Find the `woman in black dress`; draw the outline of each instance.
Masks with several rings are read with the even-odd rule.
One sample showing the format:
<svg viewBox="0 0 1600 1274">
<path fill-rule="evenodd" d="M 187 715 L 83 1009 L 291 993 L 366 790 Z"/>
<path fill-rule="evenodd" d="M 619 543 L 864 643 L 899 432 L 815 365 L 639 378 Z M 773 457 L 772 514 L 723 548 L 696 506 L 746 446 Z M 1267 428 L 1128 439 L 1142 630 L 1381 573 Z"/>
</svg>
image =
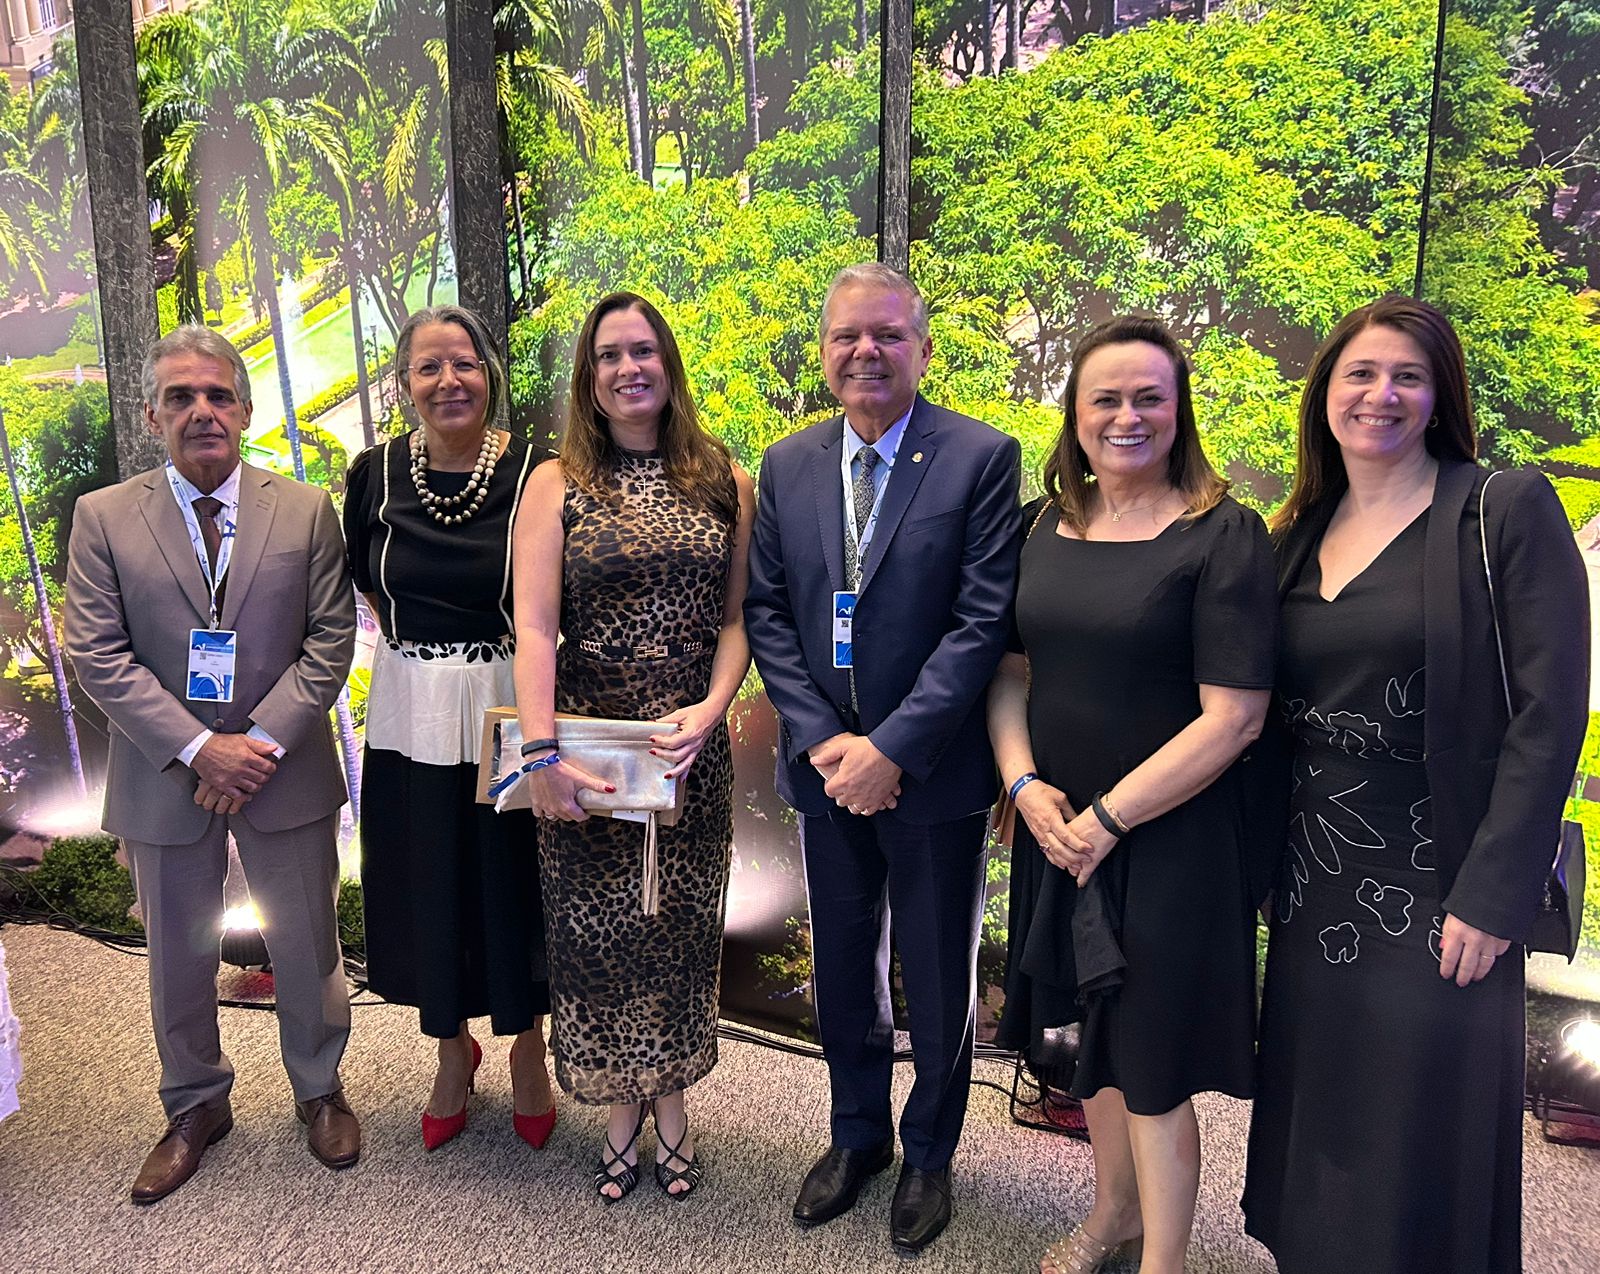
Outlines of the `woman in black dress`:
<svg viewBox="0 0 1600 1274">
<path fill-rule="evenodd" d="M 1294 771 L 1289 843 L 1274 898 L 1261 1027 L 1260 1066 L 1243 1203 L 1247 1231 L 1269 1246 L 1285 1274 L 1511 1273 L 1519 1271 L 1525 963 L 1520 949 L 1540 900 L 1586 723 L 1587 654 L 1584 568 L 1551 484 L 1535 471 L 1492 474 L 1475 464 L 1476 438 L 1460 344 L 1445 318 L 1426 304 L 1395 296 L 1355 311 L 1340 322 L 1313 359 L 1302 400 L 1297 481 L 1276 521 L 1283 641 L 1277 691 Z M 1492 608 L 1484 552 L 1495 578 Z"/>
<path fill-rule="evenodd" d="M 1019 650 L 1006 656 L 990 692 L 989 721 L 999 767 L 1020 814 L 1013 860 L 1011 929 L 1002 1042 L 1031 1049 L 1042 1029 L 1083 1022 L 1072 1093 L 1084 1101 L 1095 1163 L 1095 1203 L 1088 1217 L 1040 1261 L 1044 1274 L 1087 1274 L 1142 1236 L 1144 1274 L 1180 1274 L 1198 1186 L 1200 1142 L 1191 1096 L 1205 1089 L 1250 1096 L 1254 1016 L 1254 918 L 1241 841 L 1241 782 L 1234 762 L 1261 728 L 1274 668 L 1275 622 L 1270 548 L 1260 517 L 1232 500 L 1200 448 L 1183 353 L 1156 319 L 1121 318 L 1095 328 L 1078 344 L 1068 384 L 1065 428 L 1043 475 L 1046 494 L 1022 551 L 1016 608 Z"/>
<path fill-rule="evenodd" d="M 422 1034 L 438 1041 L 438 1069 L 421 1122 L 425 1148 L 433 1150 L 461 1132 L 482 1049 L 468 1031 L 468 1018 L 489 1016 L 494 1034 L 516 1036 L 510 1059 L 516 1132 L 534 1148 L 542 1147 L 556 1121 L 541 1026 L 549 1007 L 534 822 L 526 811 L 501 814 L 476 801 L 476 762 L 484 710 L 513 702 L 511 524 L 524 484 L 541 454 L 493 425 L 507 384 L 503 366 L 481 319 L 460 307 L 442 306 L 413 313 L 396 340 L 395 374 L 417 428 L 357 456 L 348 473 L 345 527 L 354 580 L 381 628 L 367 704 L 361 823 L 363 886 L 369 986 L 386 1000 L 419 1007 Z"/>
</svg>

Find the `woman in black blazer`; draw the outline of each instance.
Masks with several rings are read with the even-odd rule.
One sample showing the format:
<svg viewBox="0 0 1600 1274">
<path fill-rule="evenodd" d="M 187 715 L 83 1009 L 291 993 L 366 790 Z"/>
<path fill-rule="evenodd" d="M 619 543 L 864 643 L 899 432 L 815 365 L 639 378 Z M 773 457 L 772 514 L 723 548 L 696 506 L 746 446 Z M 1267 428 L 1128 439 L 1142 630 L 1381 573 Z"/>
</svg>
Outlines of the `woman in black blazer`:
<svg viewBox="0 0 1600 1274">
<path fill-rule="evenodd" d="M 1247 1231 L 1270 1247 L 1283 1274 L 1520 1271 L 1521 1152 L 1524 1034 L 1523 942 L 1541 898 L 1586 724 L 1588 654 L 1585 576 L 1569 524 L 1549 482 L 1534 470 L 1494 474 L 1475 463 L 1476 439 L 1460 343 L 1442 314 L 1423 303 L 1391 296 L 1341 320 L 1313 360 L 1300 410 L 1299 473 L 1277 520 L 1282 636 L 1278 683 L 1282 730 L 1294 766 L 1288 844 L 1273 900 L 1255 1108 L 1244 1198 Z M 1485 553 L 1494 578 L 1494 612 L 1485 573 Z M 1493 612 L 1506 650 L 1503 678 Z"/>
</svg>

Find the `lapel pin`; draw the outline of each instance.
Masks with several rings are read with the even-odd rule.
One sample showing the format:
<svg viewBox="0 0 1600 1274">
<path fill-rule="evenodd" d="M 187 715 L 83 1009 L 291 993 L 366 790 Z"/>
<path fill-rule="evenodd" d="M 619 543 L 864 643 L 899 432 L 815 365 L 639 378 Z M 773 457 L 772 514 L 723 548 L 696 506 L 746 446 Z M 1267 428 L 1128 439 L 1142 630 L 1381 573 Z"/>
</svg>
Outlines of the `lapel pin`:
<svg viewBox="0 0 1600 1274">
<path fill-rule="evenodd" d="M 921 463 L 923 456 L 923 452 L 919 451 L 913 454 L 912 459 L 912 463 Z"/>
</svg>

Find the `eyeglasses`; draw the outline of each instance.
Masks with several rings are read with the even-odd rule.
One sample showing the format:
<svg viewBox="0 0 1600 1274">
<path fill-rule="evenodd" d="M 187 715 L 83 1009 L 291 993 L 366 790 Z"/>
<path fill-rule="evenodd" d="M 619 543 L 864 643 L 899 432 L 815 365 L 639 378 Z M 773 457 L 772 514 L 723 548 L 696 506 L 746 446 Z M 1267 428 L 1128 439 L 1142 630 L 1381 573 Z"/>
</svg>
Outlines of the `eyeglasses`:
<svg viewBox="0 0 1600 1274">
<path fill-rule="evenodd" d="M 436 359 L 426 359 L 417 363 L 409 365 L 407 369 L 413 379 L 420 381 L 434 381 L 440 377 L 446 364 Z M 447 361 L 456 376 L 463 379 L 481 374 L 484 366 L 479 360 L 464 357 Z"/>
</svg>

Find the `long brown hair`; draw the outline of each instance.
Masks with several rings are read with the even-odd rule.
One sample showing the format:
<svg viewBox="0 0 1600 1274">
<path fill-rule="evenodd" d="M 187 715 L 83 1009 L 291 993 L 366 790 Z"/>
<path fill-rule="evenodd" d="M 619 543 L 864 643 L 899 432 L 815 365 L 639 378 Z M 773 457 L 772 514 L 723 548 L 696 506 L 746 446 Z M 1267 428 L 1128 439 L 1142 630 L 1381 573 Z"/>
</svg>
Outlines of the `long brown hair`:
<svg viewBox="0 0 1600 1274">
<path fill-rule="evenodd" d="M 1193 409 L 1188 363 L 1179 344 L 1164 323 L 1152 316 L 1132 315 L 1108 319 L 1089 330 L 1075 346 L 1065 393 L 1064 426 L 1044 469 L 1043 484 L 1047 496 L 1059 506 L 1062 520 L 1081 536 L 1085 532 L 1089 518 L 1092 466 L 1077 437 L 1076 397 L 1084 366 L 1090 354 L 1107 346 L 1132 343 L 1151 344 L 1164 352 L 1173 364 L 1176 386 L 1176 433 L 1167 461 L 1167 480 L 1186 500 L 1184 519 L 1195 519 L 1216 506 L 1226 494 L 1229 484 L 1214 470 L 1202 447 Z"/>
<path fill-rule="evenodd" d="M 1299 409 L 1297 468 L 1290 495 L 1270 521 L 1273 535 L 1282 535 L 1309 511 L 1340 497 L 1349 485 L 1342 454 L 1327 417 L 1327 394 L 1335 366 L 1350 340 L 1367 328 L 1381 325 L 1409 336 L 1424 351 L 1432 370 L 1435 392 L 1435 417 L 1424 433 L 1424 445 L 1433 457 L 1474 461 L 1477 456 L 1477 435 L 1461 342 L 1443 313 L 1427 303 L 1400 295 L 1389 295 L 1351 312 L 1337 323 L 1311 359 Z"/>
<path fill-rule="evenodd" d="M 588 313 L 577 340 L 565 428 L 560 455 L 563 474 L 581 489 L 598 496 L 608 496 L 621 452 L 611 434 L 609 420 L 600 412 L 595 393 L 596 378 L 594 348 L 598 325 L 614 312 L 635 310 L 645 317 L 654 332 L 669 385 L 668 402 L 659 426 L 658 445 L 667 481 L 684 496 L 719 517 L 730 527 L 738 522 L 739 506 L 730 453 L 724 444 L 701 427 L 676 339 L 662 314 L 647 299 L 630 292 L 614 292 L 601 299 Z"/>
</svg>

